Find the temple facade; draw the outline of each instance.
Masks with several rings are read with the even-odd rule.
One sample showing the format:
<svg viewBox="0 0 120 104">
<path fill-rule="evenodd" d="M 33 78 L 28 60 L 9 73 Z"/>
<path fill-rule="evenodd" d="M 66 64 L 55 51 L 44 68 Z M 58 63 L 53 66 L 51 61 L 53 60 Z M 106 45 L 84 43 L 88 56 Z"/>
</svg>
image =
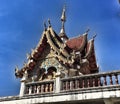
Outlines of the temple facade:
<svg viewBox="0 0 120 104">
<path fill-rule="evenodd" d="M 119 78 L 120 71 L 109 72 L 105 73 L 99 73 L 99 68 L 96 61 L 94 42 L 95 37 L 94 35 L 92 39 L 88 39 L 88 33 L 89 29 L 84 33 L 75 37 L 69 38 L 65 31 L 65 23 L 66 21 L 65 8 L 63 8 L 61 19 L 62 26 L 60 32 L 57 34 L 53 28 L 49 19 L 48 20 L 48 28 L 44 22 L 44 29 L 39 42 L 36 47 L 32 50 L 30 54 L 27 54 L 27 61 L 21 69 L 20 69 L 16 66 L 15 70 L 15 74 L 16 78 L 20 78 L 21 79 L 21 83 L 20 92 L 19 96 L 14 96 L 2 98 L 0 100 L 0 104 L 40 104 L 44 103 L 44 104 L 48 103 L 52 104 L 56 103 L 65 104 L 113 104 L 119 104 L 120 93 Z"/>
</svg>

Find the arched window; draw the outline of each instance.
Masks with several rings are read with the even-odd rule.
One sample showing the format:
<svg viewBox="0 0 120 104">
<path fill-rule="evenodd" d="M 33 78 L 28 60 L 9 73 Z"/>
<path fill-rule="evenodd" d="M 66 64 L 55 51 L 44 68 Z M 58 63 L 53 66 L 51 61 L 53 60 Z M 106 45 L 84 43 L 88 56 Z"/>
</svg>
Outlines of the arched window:
<svg viewBox="0 0 120 104">
<path fill-rule="evenodd" d="M 57 69 L 54 67 L 52 66 L 48 68 L 47 71 L 48 73 L 57 72 Z"/>
</svg>

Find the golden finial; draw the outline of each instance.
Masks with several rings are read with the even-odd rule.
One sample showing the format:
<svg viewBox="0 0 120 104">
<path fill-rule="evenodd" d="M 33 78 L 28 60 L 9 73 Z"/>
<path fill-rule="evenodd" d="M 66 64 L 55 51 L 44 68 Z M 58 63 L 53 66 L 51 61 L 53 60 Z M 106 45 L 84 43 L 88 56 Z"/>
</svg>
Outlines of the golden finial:
<svg viewBox="0 0 120 104">
<path fill-rule="evenodd" d="M 62 29 L 60 30 L 64 30 L 61 32 L 65 32 L 64 28 L 64 24 L 66 20 L 65 9 L 65 5 L 63 8 L 61 19 L 62 25 Z"/>
<path fill-rule="evenodd" d="M 65 22 L 66 20 L 65 9 L 65 5 L 63 8 L 61 19 L 62 22 Z"/>
</svg>

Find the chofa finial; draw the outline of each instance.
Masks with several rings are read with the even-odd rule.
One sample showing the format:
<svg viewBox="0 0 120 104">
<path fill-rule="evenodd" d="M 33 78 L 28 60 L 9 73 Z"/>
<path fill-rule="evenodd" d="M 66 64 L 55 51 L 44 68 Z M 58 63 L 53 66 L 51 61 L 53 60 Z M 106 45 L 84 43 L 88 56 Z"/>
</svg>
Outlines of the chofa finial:
<svg viewBox="0 0 120 104">
<path fill-rule="evenodd" d="M 90 30 L 89 27 L 86 31 L 87 34 Z"/>
<path fill-rule="evenodd" d="M 93 38 L 94 40 L 96 38 L 97 34 L 98 33 L 94 33 Z"/>
<path fill-rule="evenodd" d="M 15 68 L 15 72 L 19 70 L 18 66 L 16 64 Z"/>
<path fill-rule="evenodd" d="M 48 24 L 50 28 L 51 27 L 51 23 L 49 18 L 48 20 Z"/>
<path fill-rule="evenodd" d="M 46 22 L 44 20 L 44 29 L 46 32 L 47 29 Z"/>
</svg>

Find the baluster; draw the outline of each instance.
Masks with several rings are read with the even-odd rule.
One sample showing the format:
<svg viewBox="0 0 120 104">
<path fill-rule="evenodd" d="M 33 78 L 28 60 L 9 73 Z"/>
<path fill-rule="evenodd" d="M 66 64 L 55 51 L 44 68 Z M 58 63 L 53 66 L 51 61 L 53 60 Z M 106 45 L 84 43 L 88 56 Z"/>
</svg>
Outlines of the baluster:
<svg viewBox="0 0 120 104">
<path fill-rule="evenodd" d="M 64 81 L 64 90 L 66 90 L 66 81 Z"/>
<path fill-rule="evenodd" d="M 37 94 L 41 93 L 40 92 L 40 88 L 41 89 L 39 84 L 38 86 L 37 84 Z"/>
<path fill-rule="evenodd" d="M 87 87 L 90 87 L 90 78 L 87 78 Z"/>
<path fill-rule="evenodd" d="M 120 84 L 118 82 L 118 74 L 115 74 L 115 77 L 116 85 Z"/>
<path fill-rule="evenodd" d="M 77 89 L 77 79 L 74 80 L 75 85 L 75 89 Z"/>
<path fill-rule="evenodd" d="M 35 84 L 33 88 L 33 93 L 35 94 L 37 89 Z"/>
<path fill-rule="evenodd" d="M 73 85 L 73 89 L 75 89 L 75 80 L 72 81 Z"/>
<path fill-rule="evenodd" d="M 98 86 L 101 86 L 100 76 L 99 78 L 98 76 Z"/>
<path fill-rule="evenodd" d="M 86 87 L 85 86 L 85 79 L 82 79 L 82 88 Z"/>
<path fill-rule="evenodd" d="M 44 91 L 44 84 L 41 84 L 41 93 L 45 92 Z"/>
<path fill-rule="evenodd" d="M 79 80 L 78 79 L 75 81 L 76 89 L 80 88 Z"/>
<path fill-rule="evenodd" d="M 32 94 L 32 86 L 30 86 L 29 89 L 29 95 Z"/>
<path fill-rule="evenodd" d="M 39 85 L 37 85 L 37 90 L 36 92 L 38 95 L 39 91 L 39 87 L 38 89 Z"/>
<path fill-rule="evenodd" d="M 45 92 L 45 82 L 43 85 L 43 92 Z"/>
<path fill-rule="evenodd" d="M 68 81 L 66 81 L 65 84 L 65 89 L 68 90 Z"/>
<path fill-rule="evenodd" d="M 73 88 L 73 81 L 71 79 L 70 84 L 70 90 L 74 89 Z"/>
<path fill-rule="evenodd" d="M 93 87 L 95 87 L 95 77 L 93 77 L 92 84 L 93 82 Z"/>
<path fill-rule="evenodd" d="M 45 92 L 48 92 L 48 84 L 45 84 Z"/>
<path fill-rule="evenodd" d="M 79 78 L 77 84 L 78 88 L 80 88 L 80 81 Z"/>
<path fill-rule="evenodd" d="M 68 81 L 67 89 L 70 90 L 70 81 Z"/>
<path fill-rule="evenodd" d="M 109 75 L 110 79 L 110 85 L 113 85 L 112 76 L 113 75 Z"/>
<path fill-rule="evenodd" d="M 103 83 L 105 87 L 107 85 L 106 76 L 103 76 L 104 80 L 104 83 Z"/>
<path fill-rule="evenodd" d="M 51 93 L 53 90 L 53 85 L 54 84 L 50 83 L 49 90 Z"/>
<path fill-rule="evenodd" d="M 62 84 L 62 89 L 65 90 L 65 81 L 63 81 Z"/>
</svg>

